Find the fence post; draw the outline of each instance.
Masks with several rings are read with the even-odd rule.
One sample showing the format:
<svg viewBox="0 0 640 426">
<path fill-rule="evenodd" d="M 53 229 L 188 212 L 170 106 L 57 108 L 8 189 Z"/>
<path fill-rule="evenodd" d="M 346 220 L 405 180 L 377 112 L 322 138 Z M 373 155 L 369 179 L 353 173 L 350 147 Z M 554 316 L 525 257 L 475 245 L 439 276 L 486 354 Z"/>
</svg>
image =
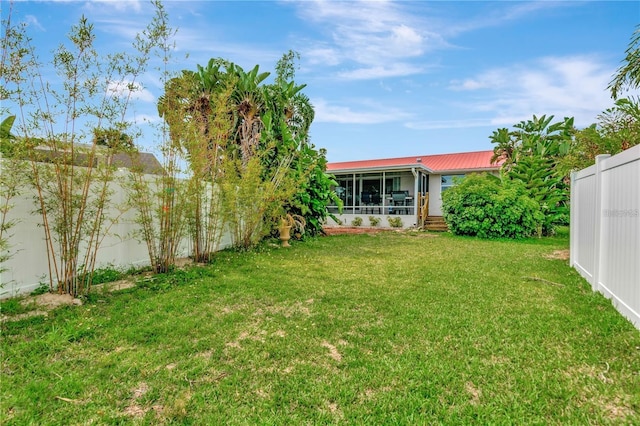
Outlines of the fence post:
<svg viewBox="0 0 640 426">
<path fill-rule="evenodd" d="M 576 186 L 576 180 L 577 172 L 573 170 L 570 174 L 570 220 L 569 224 L 570 238 L 570 266 L 575 268 L 575 262 L 577 255 L 578 246 L 577 242 L 578 236 L 578 230 L 574 228 L 578 227 L 577 216 L 577 209 L 578 203 L 576 198 L 578 192 Z"/>
<path fill-rule="evenodd" d="M 594 291 L 600 291 L 599 280 L 600 267 L 601 249 L 602 223 L 602 200 L 603 196 L 602 191 L 602 177 L 603 161 L 612 156 L 609 154 L 604 154 L 596 156 L 596 169 L 595 176 L 596 182 L 595 186 L 594 221 L 594 233 L 594 266 L 592 287 Z"/>
</svg>

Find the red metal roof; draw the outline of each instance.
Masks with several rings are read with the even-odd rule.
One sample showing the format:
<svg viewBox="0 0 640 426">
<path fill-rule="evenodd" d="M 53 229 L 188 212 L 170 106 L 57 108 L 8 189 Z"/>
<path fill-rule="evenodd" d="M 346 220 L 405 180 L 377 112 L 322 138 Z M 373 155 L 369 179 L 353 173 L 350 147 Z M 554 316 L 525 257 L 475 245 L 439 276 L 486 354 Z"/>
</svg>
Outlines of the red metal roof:
<svg viewBox="0 0 640 426">
<path fill-rule="evenodd" d="M 433 172 L 473 170 L 499 170 L 500 164 L 492 164 L 491 159 L 494 154 L 492 150 L 484 151 L 444 154 L 415 156 L 407 157 L 352 161 L 327 163 L 327 172 L 348 171 L 368 169 L 386 169 L 391 168 L 396 169 L 406 167 L 424 167 Z"/>
</svg>

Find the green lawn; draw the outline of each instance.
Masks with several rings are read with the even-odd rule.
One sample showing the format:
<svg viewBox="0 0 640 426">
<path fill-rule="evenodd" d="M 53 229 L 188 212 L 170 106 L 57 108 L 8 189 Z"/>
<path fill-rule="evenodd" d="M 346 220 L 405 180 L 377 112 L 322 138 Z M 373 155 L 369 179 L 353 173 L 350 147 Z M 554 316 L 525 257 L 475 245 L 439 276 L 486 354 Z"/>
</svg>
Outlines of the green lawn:
<svg viewBox="0 0 640 426">
<path fill-rule="evenodd" d="M 267 245 L 255 253 L 221 252 L 214 264 L 147 279 L 133 289 L 111 294 L 93 293 L 83 306 L 58 309 L 45 316 L 2 324 L 0 421 L 5 424 L 330 424 L 640 424 L 640 333 L 561 259 L 550 258 L 554 251 L 568 249 L 568 237 L 517 242 L 480 240 L 437 234 L 391 232 L 374 235 L 322 237 L 284 250 Z"/>
</svg>

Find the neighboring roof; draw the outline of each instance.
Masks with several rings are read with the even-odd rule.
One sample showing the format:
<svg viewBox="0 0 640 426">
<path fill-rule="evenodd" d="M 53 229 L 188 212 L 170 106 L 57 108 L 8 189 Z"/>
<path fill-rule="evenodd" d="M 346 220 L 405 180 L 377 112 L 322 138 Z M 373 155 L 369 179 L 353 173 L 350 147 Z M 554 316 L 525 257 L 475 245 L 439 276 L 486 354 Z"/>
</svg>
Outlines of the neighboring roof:
<svg viewBox="0 0 640 426">
<path fill-rule="evenodd" d="M 162 165 L 152 153 L 142 152 L 133 152 L 131 153 L 117 153 L 113 155 L 112 163 L 115 167 L 120 168 L 135 169 L 140 171 L 144 174 L 151 174 L 162 175 L 164 170 Z M 45 163 L 50 163 L 61 157 L 64 153 L 50 151 L 52 150 L 36 148 L 36 156 L 34 160 Z M 87 167 L 89 164 L 89 155 L 85 152 L 75 152 L 73 164 L 79 167 Z M 97 167 L 98 156 L 93 158 L 93 167 Z M 29 159 L 25 156 L 21 156 L 22 159 Z"/>
<path fill-rule="evenodd" d="M 419 167 L 431 172 L 482 171 L 498 170 L 500 167 L 500 162 L 492 164 L 491 159 L 494 154 L 492 150 L 483 151 L 456 153 L 393 158 L 327 163 L 327 171 L 331 173 L 370 170 L 383 170 Z"/>
<path fill-rule="evenodd" d="M 114 154 L 112 164 L 117 167 L 131 169 L 135 167 L 140 167 L 142 172 L 145 174 L 153 174 L 162 175 L 164 170 L 162 165 L 152 153 L 142 152 L 137 153 L 130 153 L 132 154 L 122 153 Z"/>
</svg>

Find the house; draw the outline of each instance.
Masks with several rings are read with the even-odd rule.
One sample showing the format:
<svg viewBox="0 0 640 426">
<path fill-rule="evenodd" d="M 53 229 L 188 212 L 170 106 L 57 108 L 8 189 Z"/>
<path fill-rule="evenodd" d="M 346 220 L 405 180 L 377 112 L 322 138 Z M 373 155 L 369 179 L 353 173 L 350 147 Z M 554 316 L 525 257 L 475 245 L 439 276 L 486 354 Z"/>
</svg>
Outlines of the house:
<svg viewBox="0 0 640 426">
<path fill-rule="evenodd" d="M 441 194 L 454 185 L 454 178 L 477 172 L 488 172 L 497 174 L 501 164 L 490 162 L 495 152 L 488 150 L 482 151 L 354 161 L 327 163 L 327 172 L 335 175 L 338 186 L 334 189 L 344 204 L 342 212 L 338 217 L 342 223 L 349 224 L 357 217 L 362 217 L 365 225 L 369 216 L 379 216 L 385 224 L 387 216 L 399 215 L 403 227 L 422 227 L 435 217 L 436 221 L 442 217 L 442 201 Z M 329 212 L 338 215 L 338 206 L 329 206 Z M 337 225 L 330 218 L 326 226 Z"/>
</svg>

